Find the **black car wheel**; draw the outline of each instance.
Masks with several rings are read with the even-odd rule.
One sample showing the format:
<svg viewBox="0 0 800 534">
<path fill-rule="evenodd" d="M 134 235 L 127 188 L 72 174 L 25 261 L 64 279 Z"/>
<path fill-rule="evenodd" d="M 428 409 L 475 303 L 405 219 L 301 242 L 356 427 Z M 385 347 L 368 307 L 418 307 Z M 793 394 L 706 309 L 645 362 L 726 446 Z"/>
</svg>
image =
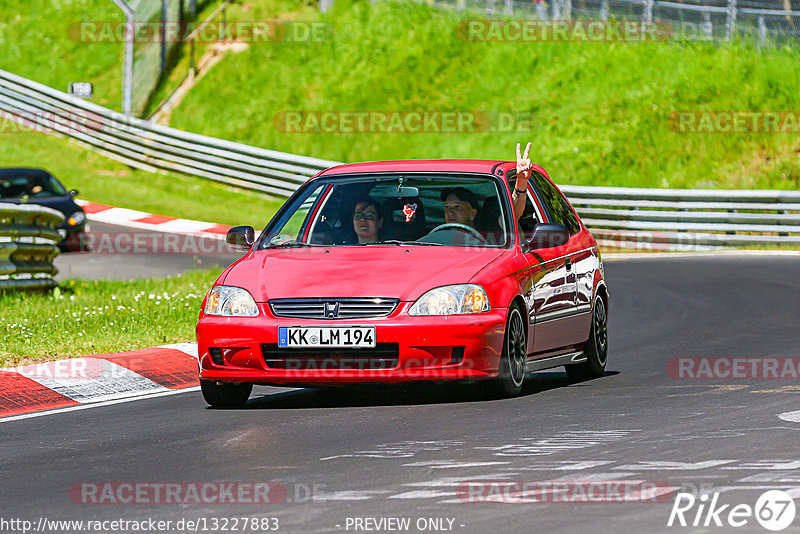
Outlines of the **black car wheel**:
<svg viewBox="0 0 800 534">
<path fill-rule="evenodd" d="M 518 306 L 512 306 L 509 311 L 504 338 L 503 352 L 500 360 L 498 377 L 490 381 L 489 385 L 493 393 L 503 396 L 512 397 L 520 394 L 524 383 L 527 352 L 527 342 L 523 315 Z"/>
<path fill-rule="evenodd" d="M 219 382 L 200 379 L 201 391 L 206 402 L 212 407 L 227 408 L 234 408 L 243 406 L 249 398 L 253 385 L 247 384 L 217 383 Z"/>
<path fill-rule="evenodd" d="M 601 377 L 605 369 L 608 351 L 607 322 L 607 316 L 605 304 L 602 298 L 598 296 L 595 301 L 589 338 L 583 350 L 588 360 L 582 363 L 565 366 L 568 378 L 579 380 Z"/>
</svg>

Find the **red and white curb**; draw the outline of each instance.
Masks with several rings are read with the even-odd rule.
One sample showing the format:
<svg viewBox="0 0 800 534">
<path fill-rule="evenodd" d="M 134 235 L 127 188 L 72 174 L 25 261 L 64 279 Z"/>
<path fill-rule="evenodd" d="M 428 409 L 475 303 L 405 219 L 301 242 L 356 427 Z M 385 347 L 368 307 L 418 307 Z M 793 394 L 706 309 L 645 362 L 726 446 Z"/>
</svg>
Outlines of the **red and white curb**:
<svg viewBox="0 0 800 534">
<path fill-rule="evenodd" d="M 76 200 L 76 203 L 82 207 L 88 219 L 93 221 L 122 226 L 175 234 L 191 235 L 224 239 L 231 226 L 213 223 L 152 214 L 136 210 L 111 206 L 83 200 Z"/>
<path fill-rule="evenodd" d="M 152 348 L 47 362 L 18 367 L 0 368 L 0 422 L 64 411 L 68 411 L 106 404 L 113 404 L 143 397 L 161 396 L 198 388 L 197 347 L 195 343 L 179 343 Z"/>
</svg>

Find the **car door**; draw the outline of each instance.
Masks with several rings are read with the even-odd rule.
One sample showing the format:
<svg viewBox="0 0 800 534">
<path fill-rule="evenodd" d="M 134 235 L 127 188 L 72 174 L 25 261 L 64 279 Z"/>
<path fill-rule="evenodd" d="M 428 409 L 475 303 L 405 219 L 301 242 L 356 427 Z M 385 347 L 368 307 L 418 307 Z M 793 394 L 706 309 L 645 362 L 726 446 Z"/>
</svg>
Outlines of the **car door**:
<svg viewBox="0 0 800 534">
<path fill-rule="evenodd" d="M 534 201 L 544 217 L 544 222 L 562 224 L 568 228 L 572 237 L 561 246 L 531 250 L 525 253 L 530 265 L 532 300 L 530 319 L 534 326 L 534 334 L 531 349 L 533 353 L 546 353 L 574 345 L 581 342 L 583 328 L 578 328 L 581 321 L 576 321 L 577 307 L 577 270 L 575 265 L 577 246 L 575 235 L 580 229 L 580 225 L 566 218 L 566 211 L 573 215 L 558 191 L 542 174 L 534 172 L 529 183 L 529 199 Z M 527 232 L 528 238 L 533 229 Z"/>
<path fill-rule="evenodd" d="M 525 243 L 530 238 L 537 223 L 547 222 L 546 207 L 533 184 L 529 182 L 525 209 L 517 222 L 524 256 L 528 264 L 525 277 L 525 295 L 528 319 L 528 354 L 546 352 L 559 348 L 562 326 L 561 316 L 572 313 L 575 306 L 575 281 L 568 264 L 565 246 L 553 248 L 530 250 L 525 247 Z M 509 165 L 505 170 L 510 191 L 516 180 L 514 165 Z"/>
</svg>

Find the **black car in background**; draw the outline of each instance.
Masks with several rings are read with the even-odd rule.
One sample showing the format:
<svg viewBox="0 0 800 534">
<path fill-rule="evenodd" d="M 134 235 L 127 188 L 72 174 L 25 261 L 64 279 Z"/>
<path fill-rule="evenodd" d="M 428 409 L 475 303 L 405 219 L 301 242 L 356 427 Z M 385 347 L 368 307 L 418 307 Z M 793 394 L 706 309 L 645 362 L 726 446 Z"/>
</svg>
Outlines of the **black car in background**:
<svg viewBox="0 0 800 534">
<path fill-rule="evenodd" d="M 45 206 L 63 213 L 64 219 L 58 226 L 58 232 L 63 238 L 59 245 L 62 250 L 75 251 L 82 250 L 81 243 L 81 236 L 87 229 L 86 216 L 84 210 L 74 202 L 74 198 L 79 192 L 75 190 L 68 191 L 51 173 L 40 169 L 17 168 L 0 169 L 0 202 L 5 202 L 17 204 L 33 204 Z"/>
</svg>

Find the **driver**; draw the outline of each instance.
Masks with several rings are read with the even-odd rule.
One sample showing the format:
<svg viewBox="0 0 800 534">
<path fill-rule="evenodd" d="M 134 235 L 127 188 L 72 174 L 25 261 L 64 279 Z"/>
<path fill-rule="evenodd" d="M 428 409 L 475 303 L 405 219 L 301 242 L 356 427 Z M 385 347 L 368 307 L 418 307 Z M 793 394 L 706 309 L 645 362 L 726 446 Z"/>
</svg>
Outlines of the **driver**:
<svg viewBox="0 0 800 534">
<path fill-rule="evenodd" d="M 371 243 L 379 241 L 378 233 L 383 224 L 383 219 L 379 204 L 373 199 L 369 197 L 365 197 L 357 200 L 354 208 L 352 220 L 354 229 L 359 243 Z"/>
<path fill-rule="evenodd" d="M 466 225 L 475 228 L 475 219 L 478 213 L 479 207 L 479 202 L 476 195 L 464 187 L 446 188 L 441 194 L 441 198 L 444 202 L 444 215 L 445 223 L 453 223 Z"/>
</svg>

